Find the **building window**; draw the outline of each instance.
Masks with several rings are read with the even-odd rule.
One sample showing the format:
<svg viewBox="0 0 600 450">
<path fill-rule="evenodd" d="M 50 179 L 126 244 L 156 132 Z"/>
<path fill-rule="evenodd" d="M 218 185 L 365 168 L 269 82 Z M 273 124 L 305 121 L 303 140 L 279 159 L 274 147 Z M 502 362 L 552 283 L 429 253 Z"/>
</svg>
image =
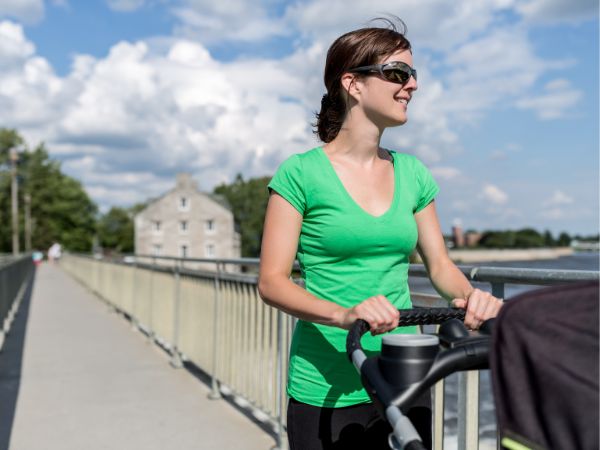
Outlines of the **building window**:
<svg viewBox="0 0 600 450">
<path fill-rule="evenodd" d="M 153 230 L 156 231 L 160 231 L 161 229 L 161 222 L 159 221 L 154 221 L 153 224 Z"/>
<path fill-rule="evenodd" d="M 152 254 L 155 256 L 160 256 L 162 251 L 162 245 L 158 244 L 154 244 L 153 246 L 153 250 Z"/>
<path fill-rule="evenodd" d="M 182 258 L 186 258 L 189 256 L 188 253 L 188 246 L 186 245 L 181 245 L 180 248 L 180 257 Z"/>
<path fill-rule="evenodd" d="M 214 219 L 210 219 L 205 222 L 205 228 L 208 233 L 212 233 L 216 231 L 216 224 Z"/>
<path fill-rule="evenodd" d="M 216 254 L 215 249 L 215 245 L 213 244 L 206 244 L 205 247 L 205 257 L 210 257 L 208 258 L 215 257 Z"/>
<path fill-rule="evenodd" d="M 187 197 L 183 196 L 178 198 L 180 199 L 179 200 L 178 207 L 180 211 L 189 211 L 190 209 L 190 201 Z"/>
<path fill-rule="evenodd" d="M 180 232 L 185 233 L 187 232 L 188 228 L 188 222 L 184 220 L 179 222 L 180 227 L 179 228 Z"/>
</svg>

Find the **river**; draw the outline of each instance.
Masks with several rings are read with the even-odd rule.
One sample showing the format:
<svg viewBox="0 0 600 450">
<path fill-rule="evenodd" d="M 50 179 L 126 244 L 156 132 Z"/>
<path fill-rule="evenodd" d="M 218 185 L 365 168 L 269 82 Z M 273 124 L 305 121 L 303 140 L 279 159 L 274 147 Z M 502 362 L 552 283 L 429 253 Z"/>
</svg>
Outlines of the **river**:
<svg viewBox="0 0 600 450">
<path fill-rule="evenodd" d="M 599 271 L 600 253 L 583 252 L 550 260 L 541 260 L 506 262 L 487 262 L 479 264 L 474 263 L 475 266 L 523 268 L 536 269 L 585 270 Z M 480 450 L 495 450 L 496 432 L 495 413 L 493 400 L 491 392 L 490 371 L 482 371 L 480 378 Z M 445 391 L 446 395 L 445 430 L 444 449 L 449 450 L 457 449 L 456 435 L 457 431 L 457 392 L 458 376 L 454 374 L 446 379 Z M 417 292 L 436 293 L 427 279 L 423 278 L 410 278 L 409 283 L 411 289 Z M 507 284 L 505 288 L 505 297 L 508 299 L 525 291 L 538 288 L 537 286 L 530 286 Z M 486 290 L 490 290 L 489 284 L 481 283 L 476 286 Z"/>
</svg>

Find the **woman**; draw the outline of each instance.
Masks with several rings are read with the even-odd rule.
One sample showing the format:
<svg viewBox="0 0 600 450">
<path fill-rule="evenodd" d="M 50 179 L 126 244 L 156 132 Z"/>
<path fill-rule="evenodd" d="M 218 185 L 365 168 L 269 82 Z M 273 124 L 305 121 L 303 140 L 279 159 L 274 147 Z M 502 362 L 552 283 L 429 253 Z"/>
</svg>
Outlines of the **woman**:
<svg viewBox="0 0 600 450">
<path fill-rule="evenodd" d="M 343 35 L 334 42 L 328 51 L 324 77 L 327 90 L 317 117 L 317 133 L 325 145 L 291 157 L 282 164 L 269 185 L 271 194 L 267 208 L 262 245 L 259 290 L 265 302 L 299 318 L 292 342 L 288 381 L 288 433 L 291 449 L 387 448 L 388 425 L 379 418 L 345 353 L 346 330 L 359 318 L 367 321 L 373 333 L 362 340 L 364 349 L 378 352 L 382 344 L 379 335 L 395 329 L 399 319 L 398 308 L 411 308 L 407 277 L 410 254 L 417 245 L 433 284 L 441 295 L 466 311 L 465 325 L 475 330 L 484 320 L 497 314 L 502 301 L 473 287 L 448 257 L 434 205 L 438 187 L 425 166 L 414 157 L 380 148 L 381 136 L 386 128 L 404 124 L 407 120 L 408 105 L 417 88 L 416 72 L 413 68 L 411 48 L 406 37 L 389 22 L 390 28 L 364 28 Z M 427 398 L 408 413 L 427 445 L 430 441 L 430 412 Z M 295 285 L 289 278 L 295 257 L 300 263 L 306 288 Z M 417 330 L 404 328 L 395 331 L 413 333 Z"/>
</svg>

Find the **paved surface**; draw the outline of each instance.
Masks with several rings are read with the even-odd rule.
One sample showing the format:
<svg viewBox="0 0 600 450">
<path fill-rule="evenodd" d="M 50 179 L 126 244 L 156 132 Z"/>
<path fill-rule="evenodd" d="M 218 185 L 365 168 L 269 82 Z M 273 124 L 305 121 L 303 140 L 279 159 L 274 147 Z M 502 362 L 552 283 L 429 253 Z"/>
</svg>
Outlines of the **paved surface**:
<svg viewBox="0 0 600 450">
<path fill-rule="evenodd" d="M 126 321 L 58 268 L 44 264 L 37 271 L 30 302 L 24 302 L 0 358 L 0 449 L 20 450 L 145 449 L 254 449 L 267 450 L 275 444 L 273 438 L 224 400 L 207 400 L 209 388 L 185 369 L 173 369 L 168 363 L 168 355 L 132 329 Z"/>
</svg>

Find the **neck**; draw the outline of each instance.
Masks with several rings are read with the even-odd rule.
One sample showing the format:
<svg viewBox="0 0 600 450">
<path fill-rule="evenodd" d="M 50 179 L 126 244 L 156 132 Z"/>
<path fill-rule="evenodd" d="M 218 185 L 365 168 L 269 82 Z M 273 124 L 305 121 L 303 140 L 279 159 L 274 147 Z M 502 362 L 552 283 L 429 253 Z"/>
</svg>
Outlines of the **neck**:
<svg viewBox="0 0 600 450">
<path fill-rule="evenodd" d="M 372 122 L 365 117 L 359 117 L 360 113 L 351 110 L 347 115 L 341 128 L 336 138 L 325 146 L 327 153 L 332 156 L 340 156 L 349 157 L 360 163 L 368 163 L 373 161 L 378 158 L 379 153 L 381 136 L 384 130 L 379 128 Z"/>
</svg>

